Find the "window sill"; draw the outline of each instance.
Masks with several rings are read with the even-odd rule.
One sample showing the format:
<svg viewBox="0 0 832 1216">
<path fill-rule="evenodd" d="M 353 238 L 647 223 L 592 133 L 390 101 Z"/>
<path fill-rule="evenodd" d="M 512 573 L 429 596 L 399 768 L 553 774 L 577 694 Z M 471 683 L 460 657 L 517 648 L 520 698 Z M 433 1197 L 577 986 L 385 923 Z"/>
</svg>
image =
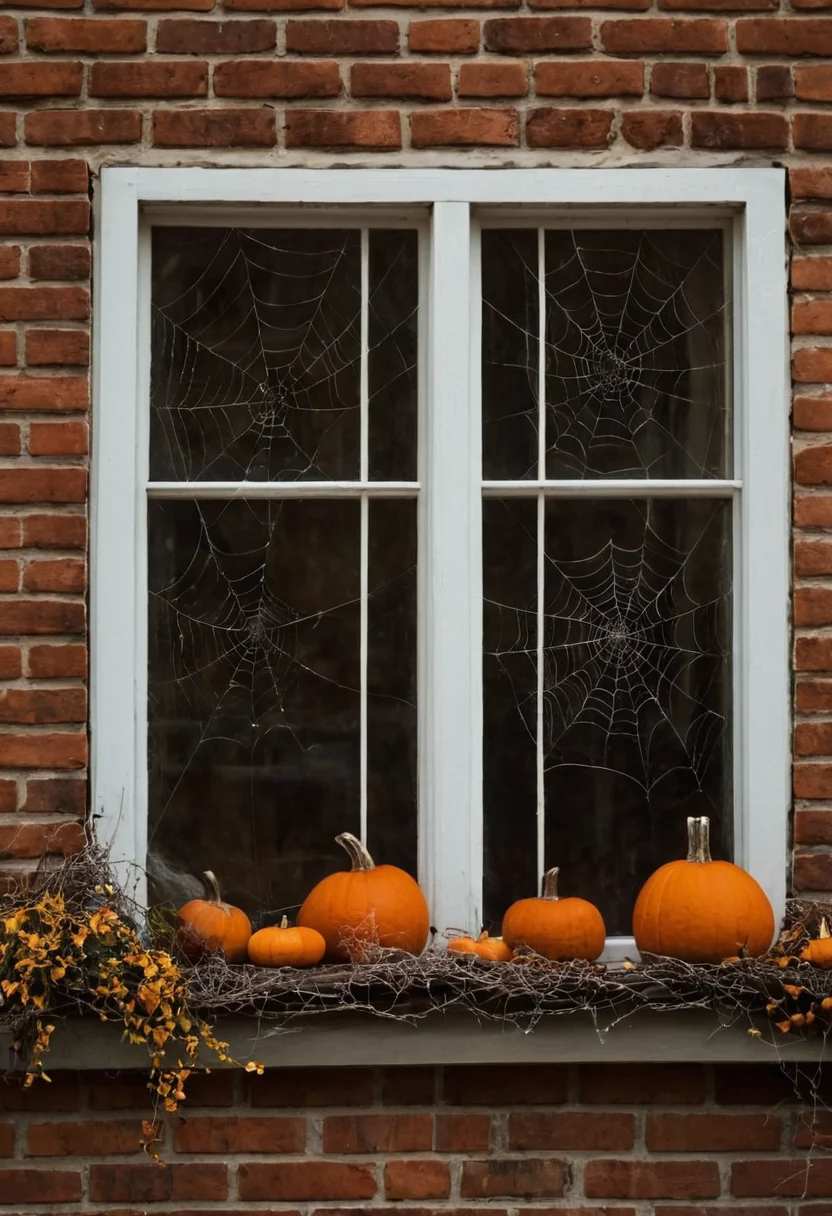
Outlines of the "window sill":
<svg viewBox="0 0 832 1216">
<path fill-rule="evenodd" d="M 479 1022 L 471 1012 L 429 1013 L 416 1026 L 351 1012 L 297 1018 L 290 1029 L 276 1030 L 245 1016 L 219 1019 L 216 1031 L 230 1042 L 232 1055 L 242 1063 L 254 1058 L 267 1067 L 339 1066 L 572 1062 L 740 1062 L 753 1063 L 820 1060 L 824 1052 L 823 1037 L 783 1036 L 765 1021 L 759 1021 L 760 1038 L 748 1035 L 748 1022 L 721 1024 L 716 1014 L 701 1010 L 636 1011 L 613 1027 L 583 1011 L 543 1019 L 533 1032 L 504 1023 Z M 120 1028 L 78 1018 L 58 1025 L 46 1063 L 49 1072 L 64 1069 L 135 1069 L 144 1067 L 143 1049 L 121 1042 Z M 9 1048 L 10 1036 L 0 1034 L 0 1051 Z M 206 1057 L 206 1065 L 221 1067 Z"/>
</svg>

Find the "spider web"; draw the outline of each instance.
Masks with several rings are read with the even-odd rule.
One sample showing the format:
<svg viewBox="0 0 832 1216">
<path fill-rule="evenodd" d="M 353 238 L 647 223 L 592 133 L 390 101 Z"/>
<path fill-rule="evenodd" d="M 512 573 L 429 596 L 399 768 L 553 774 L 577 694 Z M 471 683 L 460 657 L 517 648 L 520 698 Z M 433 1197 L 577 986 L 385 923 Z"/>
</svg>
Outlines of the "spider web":
<svg viewBox="0 0 832 1216">
<path fill-rule="evenodd" d="M 726 331 L 729 306 L 724 285 L 723 240 L 721 230 L 554 231 L 545 232 L 545 308 L 546 471 L 549 478 L 636 477 L 723 477 L 729 460 Z M 537 476 L 539 344 L 537 232 L 485 232 L 483 242 L 485 357 L 485 477 L 524 478 Z"/>
<path fill-rule="evenodd" d="M 361 561 L 359 500 L 208 500 L 149 502 L 149 726 L 150 870 L 161 876 L 180 868 L 222 870 L 228 896 L 260 912 L 292 906 L 334 863 L 336 833 L 359 828 Z M 155 229 L 151 377 L 151 478 L 155 480 L 351 480 L 359 478 L 362 302 L 361 233 L 347 230 Z M 415 855 L 415 500 L 374 500 L 369 503 L 367 728 L 369 837 L 409 869 Z M 416 416 L 416 234 L 372 230 L 368 238 L 369 477 L 412 477 Z M 378 773 L 385 755 L 393 762 L 392 778 L 382 783 Z M 391 401 L 401 405 L 394 425 L 388 425 Z"/>
</svg>

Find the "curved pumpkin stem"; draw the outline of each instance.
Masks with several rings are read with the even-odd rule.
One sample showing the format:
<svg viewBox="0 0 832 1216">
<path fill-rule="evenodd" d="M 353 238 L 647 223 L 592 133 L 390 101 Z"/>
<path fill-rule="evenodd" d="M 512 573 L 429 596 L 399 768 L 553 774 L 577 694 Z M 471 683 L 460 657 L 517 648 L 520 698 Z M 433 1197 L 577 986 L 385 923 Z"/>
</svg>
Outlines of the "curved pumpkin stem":
<svg viewBox="0 0 832 1216">
<path fill-rule="evenodd" d="M 687 821 L 688 843 L 688 850 L 687 861 L 702 864 L 710 862 L 711 858 L 709 840 L 709 817 L 688 817 Z"/>
<path fill-rule="evenodd" d="M 557 882 L 559 873 L 559 868 L 555 867 L 550 869 L 544 874 L 542 882 L 542 898 L 549 900 L 558 900 Z"/>
<path fill-rule="evenodd" d="M 336 843 L 345 849 L 350 858 L 352 871 L 369 871 L 375 868 L 375 864 L 365 845 L 359 839 L 349 832 L 345 832 L 338 835 L 335 839 Z"/>
<path fill-rule="evenodd" d="M 288 929 L 289 925 L 287 915 L 283 915 L 280 924 L 279 928 L 282 930 Z"/>
<path fill-rule="evenodd" d="M 212 901 L 218 905 L 223 905 L 218 881 L 214 873 L 209 870 L 205 870 L 202 875 L 210 886 Z"/>
</svg>

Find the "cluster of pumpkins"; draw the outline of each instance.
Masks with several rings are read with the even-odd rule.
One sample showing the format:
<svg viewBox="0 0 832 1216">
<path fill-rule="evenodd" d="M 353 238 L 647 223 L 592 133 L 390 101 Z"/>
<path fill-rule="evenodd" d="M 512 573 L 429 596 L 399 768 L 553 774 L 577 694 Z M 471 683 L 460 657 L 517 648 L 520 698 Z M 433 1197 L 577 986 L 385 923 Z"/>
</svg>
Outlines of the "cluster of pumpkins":
<svg viewBox="0 0 832 1216">
<path fill-rule="evenodd" d="M 178 913 L 180 941 L 185 952 L 195 958 L 205 950 L 222 950 L 230 963 L 249 962 L 262 966 L 313 966 L 325 959 L 346 961 L 362 939 L 417 955 L 424 949 L 431 931 L 427 903 L 415 879 L 393 865 L 375 865 L 364 845 L 348 832 L 335 838 L 348 851 L 352 869 L 327 876 L 312 890 L 300 908 L 294 928 L 286 922 L 254 932 L 244 911 L 222 902 L 213 874 L 207 875 L 214 888 L 214 899 L 189 901 Z M 707 817 L 688 818 L 688 859 L 666 863 L 647 880 L 636 901 L 633 918 L 634 938 L 640 952 L 673 957 L 689 962 L 718 963 L 730 956 L 756 957 L 769 951 L 776 926 L 770 901 L 754 878 L 735 864 L 710 859 Z M 596 960 L 603 951 L 607 930 L 596 906 L 581 898 L 557 898 L 557 868 L 546 873 L 541 897 L 517 900 L 504 914 L 501 938 L 456 936 L 447 949 L 496 962 L 510 962 L 516 949 L 531 951 L 549 960 Z"/>
</svg>

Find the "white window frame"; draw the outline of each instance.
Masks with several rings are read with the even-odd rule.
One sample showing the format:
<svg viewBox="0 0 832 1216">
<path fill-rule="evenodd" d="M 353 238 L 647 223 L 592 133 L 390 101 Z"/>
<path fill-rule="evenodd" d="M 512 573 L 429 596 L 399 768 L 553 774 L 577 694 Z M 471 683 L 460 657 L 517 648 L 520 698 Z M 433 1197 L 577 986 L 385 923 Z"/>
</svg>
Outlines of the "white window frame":
<svg viewBox="0 0 832 1216">
<path fill-rule="evenodd" d="M 429 231 L 422 287 L 419 489 L 419 871 L 435 925 L 477 928 L 482 918 L 482 621 L 480 383 L 478 216 L 534 215 L 541 222 L 575 223 L 590 216 L 616 227 L 679 221 L 679 214 L 726 224 L 733 241 L 734 470 L 722 491 L 734 501 L 735 860 L 759 879 L 780 917 L 785 907 L 790 783 L 789 624 L 789 433 L 784 170 L 774 169 L 681 169 L 511 170 L 103 168 L 97 202 L 91 576 L 91 735 L 92 803 L 97 833 L 139 899 L 146 846 L 146 503 L 148 471 L 149 247 L 143 215 L 203 207 L 215 224 L 239 219 L 241 208 L 258 207 L 257 225 L 278 212 L 305 207 L 397 208 L 427 214 Z M 637 495 L 712 493 L 713 483 L 664 483 L 640 480 Z M 560 483 L 558 493 L 633 494 L 633 483 Z M 630 938 L 613 939 L 611 957 L 633 952 Z"/>
</svg>

